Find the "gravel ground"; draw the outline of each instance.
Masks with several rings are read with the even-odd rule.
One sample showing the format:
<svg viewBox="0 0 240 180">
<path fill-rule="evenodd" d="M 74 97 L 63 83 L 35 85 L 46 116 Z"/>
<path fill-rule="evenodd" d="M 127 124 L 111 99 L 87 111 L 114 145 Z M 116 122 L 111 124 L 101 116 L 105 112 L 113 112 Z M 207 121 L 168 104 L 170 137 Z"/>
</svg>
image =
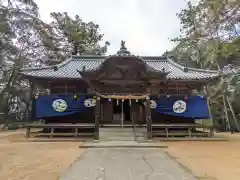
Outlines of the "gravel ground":
<svg viewBox="0 0 240 180">
<path fill-rule="evenodd" d="M 67 171 L 69 167 L 74 161 L 78 157 L 85 151 L 77 147 L 81 144 L 78 142 L 27 142 L 24 136 L 25 131 L 21 130 L 20 131 L 0 132 L 0 180 L 44 180 L 42 179 L 50 180 L 55 180 L 62 174 Z M 229 142 L 188 142 L 184 141 L 176 142 L 163 142 L 170 147 L 164 151 L 166 152 L 201 180 L 239 180 L 240 164 L 240 155 L 239 151 L 240 147 L 240 134 L 235 134 L 233 135 L 225 133 L 221 133 L 220 135 L 228 138 Z"/>
<path fill-rule="evenodd" d="M 23 132 L 19 131 L 17 132 L 0 132 L 0 180 L 5 180 L 56 180 L 62 172 L 66 171 L 73 161 L 84 151 L 78 148 L 80 142 L 26 142 Z"/>
<path fill-rule="evenodd" d="M 187 168 L 196 176 L 201 180 L 239 180 L 240 170 L 240 151 L 239 153 L 240 145 L 240 134 L 221 133 L 216 136 L 224 136 L 230 140 L 226 142 L 190 142 L 185 141 L 175 142 L 166 142 L 164 143 L 170 147 L 166 150 L 168 154 L 174 158 L 180 163 Z"/>
</svg>

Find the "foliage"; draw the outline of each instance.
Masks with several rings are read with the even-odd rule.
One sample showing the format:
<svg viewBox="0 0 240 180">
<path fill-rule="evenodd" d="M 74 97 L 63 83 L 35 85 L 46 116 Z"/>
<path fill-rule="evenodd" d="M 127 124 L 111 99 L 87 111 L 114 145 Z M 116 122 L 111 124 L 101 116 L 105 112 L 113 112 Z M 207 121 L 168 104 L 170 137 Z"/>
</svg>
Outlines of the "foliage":
<svg viewBox="0 0 240 180">
<path fill-rule="evenodd" d="M 73 18 L 68 15 L 68 13 L 53 12 L 51 15 L 53 21 L 51 24 L 55 33 L 55 39 L 54 44 L 47 46 L 54 51 L 53 56 L 55 55 L 55 58 L 62 60 L 67 56 L 78 52 L 81 54 L 90 54 L 101 55 L 107 52 L 107 48 L 110 43 L 106 41 L 102 46 L 101 44 L 103 40 L 103 35 L 99 31 L 99 25 L 95 24 L 96 23 L 90 22 L 86 23 L 77 15 Z"/>
<path fill-rule="evenodd" d="M 32 0 L 0 0 L 0 86 L 0 112 L 5 112 L 5 117 L 9 115 L 9 112 L 15 112 L 18 118 L 28 111 L 30 103 L 31 94 L 33 90 L 30 82 L 21 79 L 18 75 L 21 68 L 26 67 L 39 67 L 52 62 L 65 60 L 66 57 L 77 51 L 83 54 L 102 54 L 106 53 L 109 42 L 102 43 L 103 35 L 99 31 L 99 26 L 91 22 L 87 23 L 82 21 L 78 15 L 74 18 L 69 17 L 67 13 L 51 13 L 51 17 L 53 18 L 53 23 L 47 24 L 40 19 L 37 4 Z"/>
<path fill-rule="evenodd" d="M 27 65 L 36 64 L 36 62 L 40 61 L 42 57 L 41 46 L 39 39 L 38 27 L 44 28 L 45 24 L 39 19 L 38 14 L 38 8 L 35 2 L 31 0 L 26 1 L 20 0 L 8 0 L 4 1 L 0 1 L 0 22 L 1 50 L 0 61 L 1 67 L 0 71 L 2 75 L 1 80 L 2 89 L 0 93 L 0 112 L 4 112 L 7 117 L 9 110 L 9 104 L 12 100 L 17 98 L 21 100 L 19 102 L 24 100 L 24 105 L 21 107 L 25 107 L 29 104 L 29 97 L 26 99 L 21 98 L 22 93 L 19 92 L 16 86 L 23 88 L 23 84 L 20 80 L 18 76 L 19 70 Z M 22 110 L 27 111 L 26 107 Z"/>
<path fill-rule="evenodd" d="M 240 3 L 237 1 L 228 1 L 206 0 L 201 0 L 198 5 L 194 6 L 189 2 L 187 8 L 182 10 L 178 15 L 180 19 L 182 26 L 181 31 L 182 35 L 173 41 L 178 41 L 181 43 L 175 48 L 193 52 L 190 59 L 197 61 L 205 67 L 218 68 L 225 59 L 230 55 L 236 53 L 239 49 L 239 31 L 240 7 Z M 218 58 L 217 56 L 222 57 Z"/>
<path fill-rule="evenodd" d="M 200 68 L 221 70 L 230 63 L 238 66 L 240 62 L 232 60 L 240 56 L 240 1 L 234 0 L 226 0 L 222 1 L 216 0 L 200 0 L 198 4 L 194 5 L 189 1 L 186 8 L 181 10 L 181 12 L 177 15 L 179 18 L 182 26 L 181 31 L 181 35 L 172 40 L 179 43 L 169 54 L 175 57 L 176 60 L 181 63 Z M 225 92 L 225 88 L 228 92 L 228 96 L 236 97 L 240 89 L 233 82 L 238 73 L 240 72 L 236 71 L 235 72 L 222 77 L 221 81 L 217 85 L 208 87 L 208 93 L 211 98 L 213 112 L 213 116 L 216 117 L 217 112 L 217 108 L 222 113 L 222 107 L 218 106 L 222 104 L 222 96 Z M 234 91 L 228 89 L 231 84 L 233 87 Z M 240 114 L 240 110 L 235 107 L 235 111 Z M 233 98 L 232 100 L 233 104 L 238 104 Z M 217 115 L 221 120 L 223 115 Z"/>
</svg>

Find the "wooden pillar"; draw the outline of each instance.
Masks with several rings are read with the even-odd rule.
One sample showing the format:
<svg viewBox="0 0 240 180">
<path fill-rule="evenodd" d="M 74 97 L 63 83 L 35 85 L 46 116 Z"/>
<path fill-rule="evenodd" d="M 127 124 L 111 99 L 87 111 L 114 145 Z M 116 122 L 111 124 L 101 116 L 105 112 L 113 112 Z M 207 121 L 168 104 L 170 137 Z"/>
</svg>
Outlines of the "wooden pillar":
<svg viewBox="0 0 240 180">
<path fill-rule="evenodd" d="M 26 129 L 26 137 L 29 138 L 30 137 L 30 133 L 31 129 L 32 128 L 28 127 Z"/>
<path fill-rule="evenodd" d="M 56 128 L 52 127 L 49 129 L 51 129 L 50 136 L 50 138 L 53 138 L 54 134 L 54 129 Z"/>
<path fill-rule="evenodd" d="M 94 136 L 95 140 L 99 140 L 99 128 L 100 114 L 100 104 L 101 106 L 100 101 L 100 97 L 97 97 L 97 100 L 95 110 L 95 121 Z"/>
<path fill-rule="evenodd" d="M 78 133 L 78 128 L 74 128 L 74 137 L 77 137 Z"/>
<path fill-rule="evenodd" d="M 152 121 L 151 116 L 150 101 L 148 96 L 146 99 L 146 114 L 147 128 L 147 134 L 148 140 L 152 140 Z"/>
<path fill-rule="evenodd" d="M 209 117 L 211 120 L 213 124 L 214 129 L 216 125 L 216 123 L 213 117 L 212 116 L 212 111 L 210 101 L 210 99 L 208 95 L 208 90 L 206 86 L 203 87 L 204 91 L 204 94 L 206 98 L 207 102 L 207 103 L 209 114 L 210 117 Z"/>
<path fill-rule="evenodd" d="M 34 83 L 31 81 L 29 81 L 30 85 L 30 94 L 31 98 L 27 108 L 28 117 L 28 121 L 35 121 L 36 119 L 36 113 L 35 115 L 36 111 L 35 113 L 36 109 L 36 104 L 35 104 L 36 102 L 34 94 L 35 90 L 35 86 L 36 87 Z M 31 109 L 30 107 L 31 105 Z"/>
<path fill-rule="evenodd" d="M 103 124 L 104 122 L 103 123 L 104 115 L 104 106 L 101 102 L 100 105 L 100 120 L 99 124 Z"/>
</svg>

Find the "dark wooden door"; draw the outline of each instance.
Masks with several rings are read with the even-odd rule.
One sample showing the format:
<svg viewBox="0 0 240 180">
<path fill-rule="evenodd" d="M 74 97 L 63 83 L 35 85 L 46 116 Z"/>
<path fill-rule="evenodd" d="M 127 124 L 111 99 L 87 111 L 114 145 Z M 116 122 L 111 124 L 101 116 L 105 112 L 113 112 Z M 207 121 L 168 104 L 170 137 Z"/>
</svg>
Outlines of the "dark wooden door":
<svg viewBox="0 0 240 180">
<path fill-rule="evenodd" d="M 137 125 L 138 124 L 142 124 L 146 123 L 145 112 L 145 106 L 141 103 L 135 101 L 135 102 L 132 103 L 131 108 L 132 119 L 133 123 Z"/>
<path fill-rule="evenodd" d="M 101 101 L 101 118 L 100 123 L 103 124 L 111 123 L 112 122 L 113 114 L 113 109 L 112 102 L 108 101 L 104 99 L 102 100 Z"/>
</svg>

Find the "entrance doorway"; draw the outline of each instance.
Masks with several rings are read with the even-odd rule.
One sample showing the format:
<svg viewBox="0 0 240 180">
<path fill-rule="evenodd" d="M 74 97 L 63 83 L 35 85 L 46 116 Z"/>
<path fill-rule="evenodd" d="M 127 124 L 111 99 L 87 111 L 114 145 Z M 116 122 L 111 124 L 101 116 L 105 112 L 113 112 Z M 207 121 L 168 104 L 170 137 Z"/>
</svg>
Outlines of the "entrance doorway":
<svg viewBox="0 0 240 180">
<path fill-rule="evenodd" d="M 123 100 L 125 101 L 114 99 L 112 100 L 113 110 L 113 123 L 120 124 L 118 123 L 123 124 L 129 124 L 133 123 L 131 121 L 131 107 L 129 101 L 130 100 Z"/>
</svg>

